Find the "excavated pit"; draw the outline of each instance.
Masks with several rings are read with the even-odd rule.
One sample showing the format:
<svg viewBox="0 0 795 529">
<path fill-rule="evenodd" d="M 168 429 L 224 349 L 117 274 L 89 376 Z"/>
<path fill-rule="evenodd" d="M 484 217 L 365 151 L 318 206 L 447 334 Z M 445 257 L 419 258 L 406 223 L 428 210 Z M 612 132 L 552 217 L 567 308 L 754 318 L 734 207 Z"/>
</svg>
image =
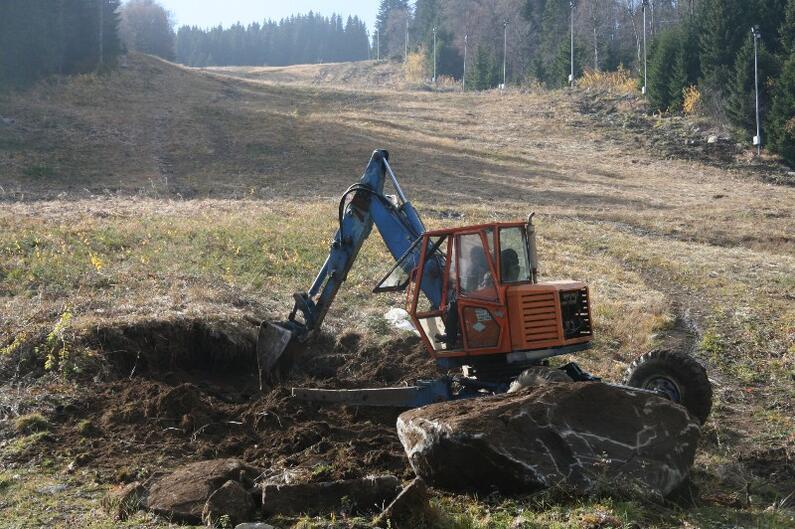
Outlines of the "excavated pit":
<svg viewBox="0 0 795 529">
<path fill-rule="evenodd" d="M 306 480 L 352 479 L 375 473 L 388 472 L 407 477 L 412 476 L 393 426 L 401 410 L 322 406 L 292 399 L 289 388 L 296 386 L 339 388 L 386 386 L 435 376 L 437 370 L 416 337 L 406 334 L 373 341 L 352 333 L 337 338 L 325 335 L 303 348 L 291 346 L 280 363 L 281 383 L 259 391 L 256 363 L 256 325 L 249 321 L 210 321 L 197 319 L 169 321 L 156 320 L 94 328 L 83 341 L 105 359 L 108 374 L 100 381 L 83 382 L 78 397 L 55 411 L 53 434 L 39 446 L 41 454 L 50 452 L 98 471 L 100 478 L 114 483 L 138 479 L 155 471 L 191 461 L 232 456 L 277 473 L 280 469 L 299 469 Z"/>
</svg>

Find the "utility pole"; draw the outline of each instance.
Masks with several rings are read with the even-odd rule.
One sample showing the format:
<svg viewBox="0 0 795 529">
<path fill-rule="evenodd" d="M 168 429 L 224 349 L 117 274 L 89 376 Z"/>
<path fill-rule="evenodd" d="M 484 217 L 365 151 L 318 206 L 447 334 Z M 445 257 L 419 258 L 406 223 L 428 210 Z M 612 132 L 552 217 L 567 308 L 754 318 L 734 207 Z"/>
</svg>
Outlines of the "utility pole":
<svg viewBox="0 0 795 529">
<path fill-rule="evenodd" d="M 646 34 L 647 30 L 646 17 L 646 11 L 649 4 L 649 0 L 643 0 L 642 4 L 643 16 L 643 43 L 644 65 L 644 82 L 642 90 L 642 94 L 645 95 L 647 94 L 647 83 L 648 79 L 647 74 L 647 43 Z"/>
<path fill-rule="evenodd" d="M 380 61 L 380 33 L 378 29 L 376 29 L 377 49 L 377 61 Z"/>
<path fill-rule="evenodd" d="M 758 39 L 762 37 L 758 26 L 754 26 L 751 30 L 753 35 L 754 43 L 754 62 L 755 84 L 755 96 L 756 118 L 756 135 L 753 139 L 753 143 L 757 148 L 757 156 L 761 155 L 761 149 L 762 139 L 761 135 L 760 112 L 759 96 L 758 75 Z"/>
<path fill-rule="evenodd" d="M 98 7 L 99 29 L 98 33 L 99 41 L 99 66 L 100 68 L 104 67 L 104 0 L 98 0 Z"/>
<path fill-rule="evenodd" d="M 505 19 L 504 24 L 504 55 L 503 60 L 503 83 L 501 87 L 503 90 L 506 88 L 507 78 L 507 29 L 509 21 Z"/>
<path fill-rule="evenodd" d="M 437 78 L 437 35 L 438 27 L 434 25 L 433 30 L 433 76 L 432 80 L 433 84 L 436 84 Z"/>
<path fill-rule="evenodd" d="M 571 19 L 570 24 L 571 25 L 570 30 L 571 45 L 570 50 L 570 73 L 569 80 L 570 86 L 574 86 L 575 72 L 575 65 L 574 30 L 574 22 L 575 0 L 570 0 Z"/>
<path fill-rule="evenodd" d="M 464 59 L 463 68 L 462 87 L 462 91 L 466 91 L 466 72 L 467 62 L 468 40 L 468 34 L 465 34 L 464 41 L 465 46 L 464 47 Z"/>
<path fill-rule="evenodd" d="M 409 38 L 409 14 L 407 10 L 406 12 L 406 27 L 405 34 L 404 57 L 404 62 L 407 62 L 408 58 Z"/>
</svg>

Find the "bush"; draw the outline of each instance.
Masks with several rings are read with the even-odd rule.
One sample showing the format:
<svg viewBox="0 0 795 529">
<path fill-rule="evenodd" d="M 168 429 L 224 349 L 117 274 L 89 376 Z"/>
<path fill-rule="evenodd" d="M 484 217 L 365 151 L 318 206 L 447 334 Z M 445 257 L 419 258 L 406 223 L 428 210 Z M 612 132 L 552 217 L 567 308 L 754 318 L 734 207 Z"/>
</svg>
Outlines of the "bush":
<svg viewBox="0 0 795 529">
<path fill-rule="evenodd" d="M 637 89 L 637 79 L 633 76 L 629 70 L 620 65 L 617 71 L 597 71 L 589 69 L 584 73 L 582 78 L 578 82 L 578 86 L 588 89 L 599 89 L 622 94 L 635 92 Z"/>
<path fill-rule="evenodd" d="M 694 114 L 700 111 L 701 103 L 701 93 L 697 86 L 688 86 L 683 91 L 683 111 L 687 114 Z"/>
<path fill-rule="evenodd" d="M 428 76 L 425 64 L 425 51 L 421 48 L 420 50 L 409 54 L 404 65 L 404 76 L 406 81 L 412 83 L 422 83 Z"/>
</svg>

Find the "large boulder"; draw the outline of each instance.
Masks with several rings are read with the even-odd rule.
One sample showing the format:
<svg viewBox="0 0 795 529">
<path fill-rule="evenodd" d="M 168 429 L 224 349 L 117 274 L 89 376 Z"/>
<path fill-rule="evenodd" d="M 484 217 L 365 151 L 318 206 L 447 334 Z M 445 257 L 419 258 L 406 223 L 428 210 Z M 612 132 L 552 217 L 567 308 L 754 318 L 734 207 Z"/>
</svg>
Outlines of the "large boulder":
<svg viewBox="0 0 795 529">
<path fill-rule="evenodd" d="M 208 498 L 228 481 L 238 482 L 244 489 L 249 490 L 254 487 L 254 480 L 259 476 L 260 471 L 236 459 L 218 459 L 189 464 L 179 468 L 173 472 L 158 479 L 150 487 L 146 503 L 148 509 L 171 520 L 196 524 L 201 523 L 202 513 Z"/>
<path fill-rule="evenodd" d="M 430 485 L 456 491 L 484 491 L 496 489 L 506 493 L 527 492 L 558 486 L 583 494 L 604 490 L 667 495 L 686 478 L 692 465 L 700 432 L 699 424 L 683 407 L 652 394 L 595 382 L 562 382 L 538 386 L 507 395 L 441 403 L 403 413 L 397 420 L 398 434 L 414 471 Z"/>
</svg>

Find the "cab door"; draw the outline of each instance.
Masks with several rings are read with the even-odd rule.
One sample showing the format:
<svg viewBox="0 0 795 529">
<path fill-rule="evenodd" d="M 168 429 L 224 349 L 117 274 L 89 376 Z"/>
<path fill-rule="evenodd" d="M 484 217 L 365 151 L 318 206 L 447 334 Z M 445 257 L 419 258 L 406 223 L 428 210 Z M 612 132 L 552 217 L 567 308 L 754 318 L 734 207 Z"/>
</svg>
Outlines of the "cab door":
<svg viewBox="0 0 795 529">
<path fill-rule="evenodd" d="M 455 283 L 459 319 L 464 348 L 467 354 L 473 356 L 507 352 L 511 350 L 510 326 L 506 308 L 505 289 L 501 287 L 498 279 L 495 255 L 495 234 L 493 228 L 489 227 L 475 231 L 462 233 L 455 235 L 455 269 L 451 265 L 450 277 Z"/>
</svg>

